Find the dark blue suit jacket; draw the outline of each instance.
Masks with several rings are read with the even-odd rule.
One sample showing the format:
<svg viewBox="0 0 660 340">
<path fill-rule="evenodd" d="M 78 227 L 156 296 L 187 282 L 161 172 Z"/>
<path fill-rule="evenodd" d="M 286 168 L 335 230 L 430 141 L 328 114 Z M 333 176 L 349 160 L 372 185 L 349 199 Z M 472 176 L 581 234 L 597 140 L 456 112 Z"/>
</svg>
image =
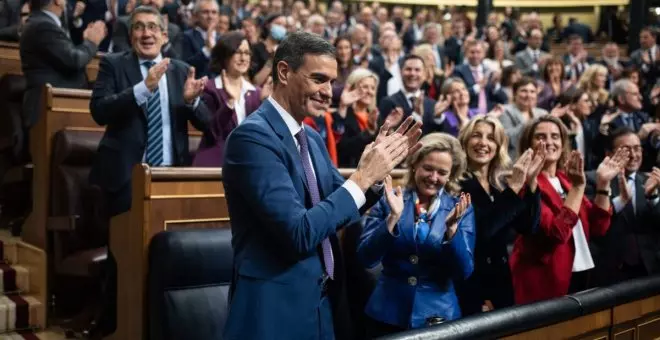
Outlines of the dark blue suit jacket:
<svg viewBox="0 0 660 340">
<path fill-rule="evenodd" d="M 473 86 L 477 83 L 468 64 L 463 64 L 456 67 L 454 71 L 453 76 L 462 79 L 469 93 L 470 97 L 470 108 L 477 108 L 479 103 L 479 93 L 474 91 Z M 487 105 L 488 109 L 491 109 L 494 105 L 492 98 L 492 90 L 488 84 L 484 90 L 486 91 Z M 484 73 L 487 71 L 484 67 Z M 485 75 L 488 76 L 487 72 Z"/>
<path fill-rule="evenodd" d="M 319 252 L 321 242 L 328 237 L 332 240 L 335 260 L 335 280 L 331 280 L 329 289 L 339 284 L 342 279 L 341 254 L 337 246 L 336 231 L 359 220 L 361 213 L 380 198 L 375 192 L 367 191 L 367 204 L 358 210 L 349 192 L 341 186 L 345 181 L 331 162 L 322 139 L 312 128 L 306 127 L 310 152 L 322 200 L 312 207 L 299 152 L 289 129 L 271 102 L 267 100 L 230 134 L 226 143 L 223 173 L 223 181 L 232 225 L 235 274 L 232 287 L 231 305 L 225 331 L 225 339 L 324 339 L 330 336 L 334 320 L 336 332 L 339 319 L 347 317 L 347 312 L 337 313 L 337 296 L 329 292 L 334 316 L 327 305 L 322 303 L 321 280 L 323 269 Z M 345 338 L 338 333 L 336 338 Z"/>
<path fill-rule="evenodd" d="M 382 126 L 385 120 L 394 108 L 399 107 L 403 109 L 404 113 L 403 119 L 405 120 L 408 116 L 412 115 L 413 109 L 410 104 L 403 91 L 400 91 L 391 96 L 382 98 L 379 105 L 379 126 Z M 435 124 L 433 120 L 436 101 L 430 98 L 425 96 L 423 105 L 424 109 L 424 114 L 422 118 L 424 124 L 422 128 L 424 135 L 441 129 Z"/>
<path fill-rule="evenodd" d="M 195 29 L 189 29 L 183 33 L 182 56 L 184 61 L 196 68 L 196 77 L 199 78 L 209 74 L 209 68 L 210 58 L 207 58 L 204 54 L 202 50 L 205 45 L 205 42 L 200 32 Z"/>
<path fill-rule="evenodd" d="M 358 248 L 358 256 L 365 267 L 372 268 L 382 262 L 383 270 L 375 289 L 370 298 L 365 311 L 367 315 L 381 322 L 405 328 L 416 328 L 423 327 L 428 317 L 441 317 L 448 321 L 460 318 L 461 313 L 453 283 L 453 279 L 465 279 L 471 275 L 474 267 L 475 222 L 473 209 L 470 207 L 459 222 L 457 232 L 449 242 L 445 238 L 446 227 L 445 219 L 459 199 L 444 192 L 440 197 L 441 202 L 426 240 L 421 245 L 416 241 L 414 235 L 415 204 L 413 192 L 408 188 L 404 193 L 404 208 L 397 226 L 398 232 L 395 237 L 387 230 L 387 220 L 390 210 L 385 197 L 371 210 L 366 220 Z"/>
</svg>

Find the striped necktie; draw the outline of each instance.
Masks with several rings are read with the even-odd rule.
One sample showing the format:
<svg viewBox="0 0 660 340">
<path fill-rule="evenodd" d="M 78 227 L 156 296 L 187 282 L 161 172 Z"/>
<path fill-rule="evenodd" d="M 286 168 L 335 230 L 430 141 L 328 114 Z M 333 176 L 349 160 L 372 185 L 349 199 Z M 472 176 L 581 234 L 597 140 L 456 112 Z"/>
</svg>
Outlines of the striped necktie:
<svg viewBox="0 0 660 340">
<path fill-rule="evenodd" d="M 157 86 L 152 95 L 148 98 L 146 106 L 147 122 L 147 144 L 145 161 L 151 166 L 161 166 L 163 162 L 163 138 L 162 119 L 160 93 Z M 149 69 L 156 64 L 152 61 L 147 61 L 142 64 Z"/>
</svg>

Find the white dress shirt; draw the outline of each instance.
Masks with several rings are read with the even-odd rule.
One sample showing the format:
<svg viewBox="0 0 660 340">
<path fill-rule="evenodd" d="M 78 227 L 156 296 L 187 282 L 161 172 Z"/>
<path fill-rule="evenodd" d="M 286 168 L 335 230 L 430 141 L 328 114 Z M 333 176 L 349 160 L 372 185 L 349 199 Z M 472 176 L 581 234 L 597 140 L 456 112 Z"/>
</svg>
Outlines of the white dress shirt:
<svg viewBox="0 0 660 340">
<path fill-rule="evenodd" d="M 268 99 L 278 112 L 284 121 L 290 132 L 294 142 L 299 152 L 300 152 L 300 146 L 295 136 L 303 127 L 303 125 L 299 123 L 275 100 L 269 96 Z M 356 183 L 350 180 L 346 180 L 342 186 L 345 189 L 349 192 L 358 210 L 366 203 L 366 199 L 365 195 Z M 312 164 L 312 171 L 316 179 L 316 174 L 311 157 L 311 154 L 308 154 L 309 164 Z"/>
<path fill-rule="evenodd" d="M 572 272 L 579 272 L 591 269 L 595 267 L 590 251 L 585 232 L 579 216 L 577 222 L 572 229 L 572 234 L 574 242 L 575 252 L 572 269 Z M 557 177 L 548 177 L 549 181 L 557 193 L 564 195 L 564 191 Z"/>
<path fill-rule="evenodd" d="M 237 119 L 237 123 L 240 124 L 246 117 L 246 105 L 245 96 L 248 91 L 256 91 L 256 87 L 242 77 L 242 84 L 240 94 L 238 99 L 234 99 L 234 104 L 233 106 L 236 113 Z M 217 89 L 223 89 L 222 76 L 217 76 L 214 81 Z"/>
</svg>

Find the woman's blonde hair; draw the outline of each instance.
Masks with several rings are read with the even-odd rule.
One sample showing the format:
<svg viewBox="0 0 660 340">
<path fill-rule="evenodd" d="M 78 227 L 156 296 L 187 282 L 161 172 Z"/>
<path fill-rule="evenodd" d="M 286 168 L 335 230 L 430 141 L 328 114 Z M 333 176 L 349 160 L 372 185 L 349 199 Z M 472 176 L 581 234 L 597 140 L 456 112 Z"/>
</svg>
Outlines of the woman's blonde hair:
<svg viewBox="0 0 660 340">
<path fill-rule="evenodd" d="M 421 138 L 419 142 L 423 145 L 419 150 L 408 157 L 408 171 L 406 179 L 407 187 L 412 189 L 416 189 L 416 185 L 414 177 L 415 167 L 428 155 L 433 152 L 447 152 L 451 155 L 452 161 L 451 171 L 447 182 L 444 188 L 449 194 L 455 195 L 459 194 L 461 188 L 459 183 L 466 168 L 466 156 L 458 140 L 451 135 L 444 133 L 431 133 Z"/>
<path fill-rule="evenodd" d="M 596 89 L 593 85 L 594 79 L 598 73 L 604 73 L 607 77 L 608 71 L 605 66 L 598 64 L 594 64 L 587 67 L 587 68 L 578 81 L 577 88 L 581 89 L 589 94 L 590 98 L 596 102 L 601 105 L 606 103 L 609 97 L 609 93 L 604 89 Z"/>
<path fill-rule="evenodd" d="M 436 58 L 433 54 L 433 47 L 429 44 L 422 44 L 417 46 L 412 50 L 412 54 L 420 57 L 424 59 L 426 64 L 426 57 L 430 57 L 434 59 Z M 432 82 L 435 75 L 440 72 L 434 64 L 426 65 L 426 78 L 427 82 Z"/>
<path fill-rule="evenodd" d="M 493 130 L 494 141 L 497 145 L 497 149 L 495 153 L 495 157 L 491 160 L 488 170 L 488 182 L 499 190 L 503 190 L 502 178 L 510 166 L 511 160 L 508 154 L 508 138 L 503 127 L 498 119 L 481 114 L 474 116 L 460 131 L 458 138 L 463 150 L 467 150 L 467 145 L 477 125 L 481 123 L 490 125 Z M 466 173 L 470 175 L 469 166 L 470 161 L 466 151 L 468 168 Z"/>
<path fill-rule="evenodd" d="M 562 145 L 561 156 L 557 163 L 557 169 L 563 170 L 566 161 L 571 151 L 571 146 L 569 140 L 569 133 L 567 128 L 562 121 L 554 116 L 548 114 L 536 118 L 526 123 L 521 134 L 521 137 L 519 141 L 518 151 L 519 155 L 523 155 L 524 151 L 531 147 L 537 127 L 540 123 L 547 122 L 555 124 L 559 128 Z"/>
<path fill-rule="evenodd" d="M 362 80 L 366 78 L 372 78 L 376 81 L 375 87 L 377 91 L 379 83 L 379 78 L 377 74 L 368 69 L 364 68 L 356 68 L 351 72 L 347 78 L 346 83 L 344 87 L 350 90 L 354 89 L 357 84 Z M 377 108 L 377 97 L 375 94 L 372 103 L 367 107 L 370 112 Z"/>
</svg>

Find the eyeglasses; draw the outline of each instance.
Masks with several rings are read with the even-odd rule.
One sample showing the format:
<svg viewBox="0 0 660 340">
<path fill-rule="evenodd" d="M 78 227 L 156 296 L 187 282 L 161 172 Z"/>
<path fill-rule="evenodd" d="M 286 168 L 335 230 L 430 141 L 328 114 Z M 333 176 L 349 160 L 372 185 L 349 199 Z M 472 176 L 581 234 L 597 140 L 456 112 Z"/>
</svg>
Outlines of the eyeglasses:
<svg viewBox="0 0 660 340">
<path fill-rule="evenodd" d="M 642 146 L 640 145 L 635 145 L 633 146 L 622 146 L 619 148 L 626 150 L 630 152 L 638 153 L 642 152 Z"/>
<path fill-rule="evenodd" d="M 151 22 L 146 24 L 141 22 L 137 22 L 132 25 L 132 30 L 136 32 L 140 32 L 140 31 L 144 32 L 145 30 L 151 32 L 155 33 L 160 31 L 161 27 L 156 23 Z"/>
<path fill-rule="evenodd" d="M 245 56 L 249 57 L 252 56 L 252 52 L 251 51 L 239 50 L 235 52 L 235 54 L 241 56 Z"/>
</svg>

